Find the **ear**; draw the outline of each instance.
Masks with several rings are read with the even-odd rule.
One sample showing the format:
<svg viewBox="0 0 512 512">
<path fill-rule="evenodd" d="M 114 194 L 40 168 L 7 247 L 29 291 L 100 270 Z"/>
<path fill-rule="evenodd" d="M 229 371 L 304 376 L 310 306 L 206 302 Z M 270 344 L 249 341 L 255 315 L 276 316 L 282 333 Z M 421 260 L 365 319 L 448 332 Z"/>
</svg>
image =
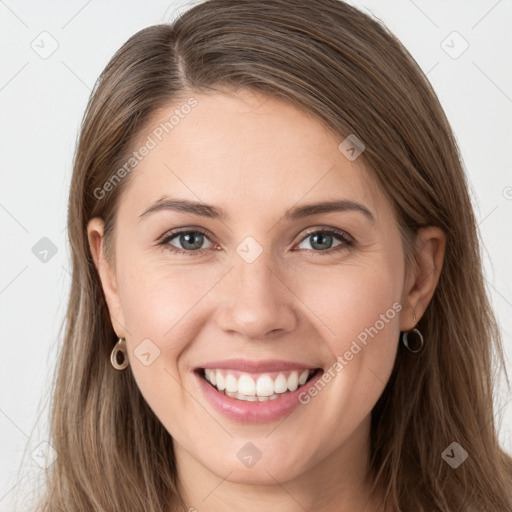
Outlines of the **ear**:
<svg viewBox="0 0 512 512">
<path fill-rule="evenodd" d="M 415 259 L 416 263 L 415 268 L 409 268 L 403 295 L 404 313 L 401 318 L 401 324 L 400 329 L 403 331 L 413 329 L 424 313 L 436 289 L 443 264 L 446 244 L 446 235 L 439 227 L 429 226 L 419 230 L 415 241 L 416 253 Z M 413 320 L 416 315 L 416 321 Z"/>
<path fill-rule="evenodd" d="M 117 286 L 117 282 L 115 272 L 109 263 L 105 260 L 103 247 L 104 223 L 103 219 L 97 217 L 92 219 L 88 222 L 87 229 L 89 244 L 94 263 L 99 275 L 102 287 L 106 300 L 113 328 L 118 337 L 125 338 L 126 332 L 124 325 L 124 318 Z"/>
</svg>

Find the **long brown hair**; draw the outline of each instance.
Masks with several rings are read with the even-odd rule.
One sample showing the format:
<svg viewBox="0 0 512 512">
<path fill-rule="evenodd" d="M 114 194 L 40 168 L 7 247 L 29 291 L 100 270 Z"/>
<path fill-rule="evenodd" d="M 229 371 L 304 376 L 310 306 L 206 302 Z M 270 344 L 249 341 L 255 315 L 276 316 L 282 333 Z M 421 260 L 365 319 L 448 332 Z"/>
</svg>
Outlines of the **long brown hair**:
<svg viewBox="0 0 512 512">
<path fill-rule="evenodd" d="M 439 226 L 447 235 L 445 258 L 437 289 L 418 326 L 426 340 L 423 351 L 415 355 L 400 346 L 391 378 L 371 414 L 371 475 L 374 488 L 385 489 L 388 502 L 398 511 L 411 512 L 482 510 L 500 512 L 512 508 L 512 458 L 500 448 L 493 413 L 493 377 L 505 370 L 499 330 L 484 285 L 478 232 L 456 141 L 435 92 L 414 59 L 384 25 L 341 0 L 205 0 L 171 23 L 152 26 L 135 33 L 116 53 L 101 74 L 86 108 L 76 152 L 69 200 L 68 229 L 72 263 L 72 282 L 51 410 L 51 443 L 59 455 L 48 470 L 47 493 L 41 503 L 41 511 L 128 511 L 169 512 L 169 508 L 188 510 L 180 495 L 171 437 L 142 398 L 131 371 L 115 372 L 110 363 L 110 352 L 117 341 L 88 244 L 86 225 L 95 216 L 105 219 L 105 242 L 111 247 L 117 204 L 133 170 L 105 192 L 104 184 L 123 166 L 157 110 L 211 90 L 248 88 L 287 101 L 324 121 L 341 136 L 355 134 L 366 146 L 363 157 L 395 210 L 403 241 L 407 267 L 415 264 L 412 241 L 421 226 Z M 455 470 L 440 455 L 454 441 L 470 456 Z"/>
</svg>

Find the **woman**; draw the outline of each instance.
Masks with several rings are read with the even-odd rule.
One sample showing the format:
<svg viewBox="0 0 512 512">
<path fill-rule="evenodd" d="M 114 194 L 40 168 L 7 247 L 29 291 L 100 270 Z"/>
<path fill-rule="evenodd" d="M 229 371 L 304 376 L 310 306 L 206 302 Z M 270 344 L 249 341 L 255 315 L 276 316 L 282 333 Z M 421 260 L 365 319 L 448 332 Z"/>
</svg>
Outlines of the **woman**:
<svg viewBox="0 0 512 512">
<path fill-rule="evenodd" d="M 76 154 L 69 203 L 68 228 L 72 254 L 73 281 L 53 404 L 52 433 L 57 454 L 42 510 L 255 511 L 497 511 L 511 510 L 512 459 L 499 446 L 492 410 L 493 354 L 502 357 L 499 331 L 484 288 L 475 219 L 454 137 L 434 91 L 409 53 L 381 24 L 340 0 L 296 1 L 211 0 L 193 7 L 175 22 L 146 28 L 128 40 L 104 69 L 86 111 Z"/>
</svg>

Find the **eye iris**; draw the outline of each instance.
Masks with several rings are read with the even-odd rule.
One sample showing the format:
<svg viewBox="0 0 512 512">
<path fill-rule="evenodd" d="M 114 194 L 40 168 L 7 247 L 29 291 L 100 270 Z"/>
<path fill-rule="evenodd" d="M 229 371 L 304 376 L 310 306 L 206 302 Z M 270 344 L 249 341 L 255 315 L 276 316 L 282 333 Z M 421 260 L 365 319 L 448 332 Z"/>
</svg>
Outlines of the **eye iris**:
<svg viewBox="0 0 512 512">
<path fill-rule="evenodd" d="M 316 247 L 322 249 L 327 249 L 331 247 L 332 243 L 332 235 L 321 233 L 317 233 L 312 235 L 311 236 L 311 237 L 313 241 L 311 245 L 313 246 L 311 247 L 315 247 L 315 245 L 320 245 L 320 247 Z M 331 243 L 327 245 L 329 246 L 327 247 L 321 247 L 322 241 L 325 245 L 325 238 L 330 239 Z M 320 240 L 320 242 L 317 241 Z"/>
<path fill-rule="evenodd" d="M 184 233 L 186 234 L 181 234 L 179 238 L 183 248 L 188 249 L 197 249 L 201 247 L 202 243 L 202 237 L 205 236 L 200 233 Z M 192 244 L 192 247 L 186 245 L 188 244 Z M 193 246 L 195 241 L 196 243 L 196 247 Z M 194 242 L 190 242 L 190 237 L 193 241 Z"/>
</svg>

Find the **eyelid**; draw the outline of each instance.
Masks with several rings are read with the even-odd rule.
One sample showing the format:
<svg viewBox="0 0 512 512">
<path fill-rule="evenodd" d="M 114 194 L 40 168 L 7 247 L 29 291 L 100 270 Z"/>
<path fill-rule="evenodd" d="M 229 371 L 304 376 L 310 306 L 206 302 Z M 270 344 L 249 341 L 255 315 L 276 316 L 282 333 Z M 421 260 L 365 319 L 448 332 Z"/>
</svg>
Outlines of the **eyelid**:
<svg viewBox="0 0 512 512">
<path fill-rule="evenodd" d="M 211 239 L 213 236 L 211 232 L 204 228 L 193 226 L 189 227 L 179 228 L 175 228 L 167 231 L 160 237 L 159 237 L 158 241 L 162 241 L 169 238 L 182 233 L 192 233 L 197 232 L 201 233 Z"/>
</svg>

